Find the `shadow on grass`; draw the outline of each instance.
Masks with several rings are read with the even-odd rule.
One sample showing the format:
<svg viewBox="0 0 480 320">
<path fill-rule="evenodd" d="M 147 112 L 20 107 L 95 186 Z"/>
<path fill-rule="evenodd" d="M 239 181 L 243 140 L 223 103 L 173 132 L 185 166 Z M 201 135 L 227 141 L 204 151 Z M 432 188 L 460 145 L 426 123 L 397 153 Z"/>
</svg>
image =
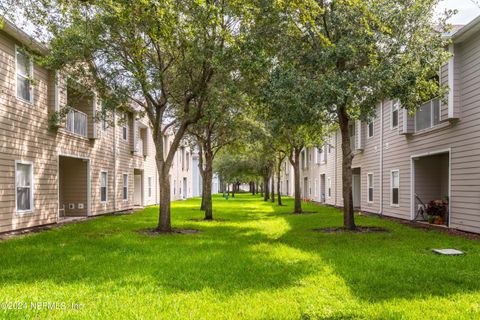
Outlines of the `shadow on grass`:
<svg viewBox="0 0 480 320">
<path fill-rule="evenodd" d="M 390 233 L 365 234 L 331 234 L 315 233 L 312 229 L 342 226 L 342 215 L 337 209 L 307 204 L 303 209 L 318 212 L 314 215 L 290 215 L 293 204 L 291 199 L 285 198 L 283 207 L 261 201 L 259 197 L 240 195 L 233 201 L 215 197 L 214 216 L 228 221 L 208 224 L 188 220 L 203 215 L 198 209 L 199 200 L 175 203 L 172 214 L 175 228 L 201 229 L 202 233 L 193 235 L 177 235 L 154 237 L 138 234 L 137 230 L 155 227 L 159 209 L 154 207 L 130 216 L 106 217 L 18 239 L 0 242 L 0 280 L 3 286 L 19 284 L 32 285 L 41 281 L 48 281 L 60 285 L 78 283 L 94 287 L 105 285 L 110 290 L 130 286 L 139 288 L 152 286 L 166 292 L 191 292 L 209 289 L 227 296 L 243 291 L 258 292 L 297 287 L 312 275 L 321 277 L 323 269 L 329 268 L 345 282 L 353 296 L 365 301 L 378 302 L 394 299 L 412 300 L 420 297 L 452 295 L 480 290 L 480 251 L 478 242 L 452 237 L 433 231 L 416 230 L 392 222 L 370 217 L 357 217 L 357 224 L 389 228 Z M 444 257 L 431 254 L 430 248 L 453 247 L 466 251 L 467 255 L 459 257 Z"/>
<path fill-rule="evenodd" d="M 257 250 L 256 245 L 270 241 L 267 237 L 255 228 L 241 226 L 185 223 L 182 227 L 200 229 L 203 233 L 192 235 L 167 235 L 159 237 L 137 234 L 138 230 L 152 225 L 155 215 L 148 211 L 128 217 L 106 217 L 80 224 L 68 226 L 43 233 L 0 243 L 0 279 L 3 285 L 20 284 L 33 284 L 39 281 L 48 281 L 61 285 L 79 283 L 91 286 L 99 286 L 107 284 L 119 287 L 153 285 L 167 292 L 199 291 L 208 288 L 226 294 L 231 294 L 241 290 L 272 290 L 290 286 L 313 270 L 308 262 L 286 263 L 264 250 Z"/>
<path fill-rule="evenodd" d="M 379 302 L 394 299 L 404 299 L 411 300 L 433 296 L 445 297 L 459 293 L 476 292 L 480 290 L 480 275 L 479 242 L 449 236 L 436 231 L 418 230 L 376 217 L 356 216 L 357 225 L 384 228 L 392 231 L 387 233 L 333 233 L 329 234 L 314 232 L 311 228 L 330 228 L 342 226 L 343 219 L 341 210 L 327 207 L 317 206 L 324 214 L 304 217 L 284 216 L 291 229 L 280 238 L 283 243 L 296 248 L 318 254 L 345 282 L 355 297 L 368 301 Z M 467 251 L 468 255 L 457 257 L 448 257 L 436 255 L 431 252 L 431 248 L 449 248 L 452 247 Z"/>
</svg>

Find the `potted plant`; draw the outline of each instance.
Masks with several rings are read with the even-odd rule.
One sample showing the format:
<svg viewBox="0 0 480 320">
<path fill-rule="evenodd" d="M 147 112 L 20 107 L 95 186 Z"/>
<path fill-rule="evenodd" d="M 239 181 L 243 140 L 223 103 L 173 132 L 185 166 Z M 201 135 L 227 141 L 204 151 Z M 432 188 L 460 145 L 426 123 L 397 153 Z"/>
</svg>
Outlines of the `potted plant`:
<svg viewBox="0 0 480 320">
<path fill-rule="evenodd" d="M 428 219 L 429 223 L 433 223 L 439 225 L 443 224 L 446 218 L 447 214 L 448 202 L 447 202 L 443 200 L 433 200 L 431 201 L 430 201 L 426 209 L 426 213 L 428 214 Z"/>
</svg>

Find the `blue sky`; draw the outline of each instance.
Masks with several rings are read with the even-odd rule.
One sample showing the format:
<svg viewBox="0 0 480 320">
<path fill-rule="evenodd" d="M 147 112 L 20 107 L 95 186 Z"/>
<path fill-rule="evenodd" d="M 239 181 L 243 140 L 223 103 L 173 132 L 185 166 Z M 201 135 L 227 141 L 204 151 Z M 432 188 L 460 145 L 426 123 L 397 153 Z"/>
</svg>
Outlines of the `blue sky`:
<svg viewBox="0 0 480 320">
<path fill-rule="evenodd" d="M 462 24 L 462 25 L 466 24 L 472 20 L 480 14 L 480 0 L 441 0 L 436 12 L 442 13 L 446 9 L 457 9 L 458 11 L 457 15 L 456 15 L 449 20 L 450 23 L 455 24 Z"/>
</svg>

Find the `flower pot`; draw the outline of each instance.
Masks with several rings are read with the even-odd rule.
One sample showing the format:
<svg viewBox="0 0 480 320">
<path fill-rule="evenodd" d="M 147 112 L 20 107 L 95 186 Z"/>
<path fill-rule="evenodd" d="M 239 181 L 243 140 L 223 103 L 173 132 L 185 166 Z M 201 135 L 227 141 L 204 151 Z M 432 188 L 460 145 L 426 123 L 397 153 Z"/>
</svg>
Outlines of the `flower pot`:
<svg viewBox="0 0 480 320">
<path fill-rule="evenodd" d="M 432 224 L 435 222 L 435 217 L 437 216 L 432 215 L 428 215 L 428 222 Z"/>
<path fill-rule="evenodd" d="M 434 223 L 437 225 L 442 225 L 443 223 L 443 218 L 440 216 L 435 216 Z"/>
</svg>

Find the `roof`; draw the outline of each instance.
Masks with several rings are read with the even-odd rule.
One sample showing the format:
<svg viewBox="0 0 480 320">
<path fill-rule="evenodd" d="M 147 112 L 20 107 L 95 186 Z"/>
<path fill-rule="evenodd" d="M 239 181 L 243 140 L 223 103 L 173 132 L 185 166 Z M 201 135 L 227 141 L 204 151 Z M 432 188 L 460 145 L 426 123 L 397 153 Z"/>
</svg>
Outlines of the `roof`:
<svg viewBox="0 0 480 320">
<path fill-rule="evenodd" d="M 41 54 L 45 54 L 49 51 L 46 45 L 38 41 L 24 31 L 22 30 L 13 23 L 3 17 L 0 16 L 0 19 L 3 19 L 3 27 L 1 30 L 5 32 L 12 37 L 18 41 L 32 50 L 37 52 Z"/>
<path fill-rule="evenodd" d="M 480 16 L 477 16 L 477 17 L 466 25 L 458 29 L 454 32 L 452 33 L 451 38 L 454 43 L 459 43 L 463 42 L 473 35 L 480 31 Z"/>
</svg>

